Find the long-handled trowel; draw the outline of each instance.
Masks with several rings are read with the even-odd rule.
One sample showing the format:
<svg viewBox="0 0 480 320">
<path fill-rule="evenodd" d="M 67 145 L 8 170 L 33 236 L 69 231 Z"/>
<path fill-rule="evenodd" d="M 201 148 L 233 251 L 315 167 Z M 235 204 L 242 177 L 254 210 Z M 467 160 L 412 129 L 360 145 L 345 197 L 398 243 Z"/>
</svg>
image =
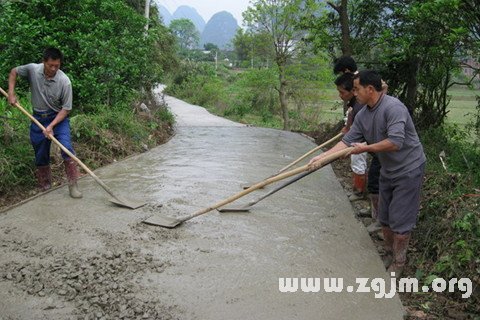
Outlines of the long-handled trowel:
<svg viewBox="0 0 480 320">
<path fill-rule="evenodd" d="M 234 201 L 258 189 L 270 184 L 309 170 L 308 164 L 303 166 L 283 173 L 265 180 L 254 185 L 249 188 L 234 195 L 211 206 L 185 216 L 176 218 L 158 215 L 152 216 L 143 221 L 143 223 L 170 228 L 174 228 L 186 221 L 214 210 Z M 354 148 L 353 147 L 349 147 L 333 153 L 315 162 L 315 170 L 316 170 L 338 159 L 349 155 Z"/>
</svg>

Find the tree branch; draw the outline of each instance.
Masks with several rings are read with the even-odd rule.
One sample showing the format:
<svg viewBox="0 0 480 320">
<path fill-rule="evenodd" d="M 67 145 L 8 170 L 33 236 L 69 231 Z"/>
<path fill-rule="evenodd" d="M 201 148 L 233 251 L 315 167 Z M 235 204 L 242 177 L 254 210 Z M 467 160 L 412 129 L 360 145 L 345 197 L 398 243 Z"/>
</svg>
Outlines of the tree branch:
<svg viewBox="0 0 480 320">
<path fill-rule="evenodd" d="M 341 8 L 341 6 L 338 6 L 333 3 L 329 1 L 327 1 L 327 4 L 331 6 L 335 11 L 340 14 Z"/>
<path fill-rule="evenodd" d="M 473 69 L 474 70 L 474 74 L 473 72 L 472 76 L 468 82 L 464 82 L 464 83 L 455 81 L 449 84 L 447 87 L 448 88 L 452 87 L 453 85 L 457 85 L 468 86 L 472 84 L 472 83 L 479 74 L 480 76 L 480 70 L 479 68 L 475 68 L 465 63 L 463 65 L 467 66 Z"/>
</svg>

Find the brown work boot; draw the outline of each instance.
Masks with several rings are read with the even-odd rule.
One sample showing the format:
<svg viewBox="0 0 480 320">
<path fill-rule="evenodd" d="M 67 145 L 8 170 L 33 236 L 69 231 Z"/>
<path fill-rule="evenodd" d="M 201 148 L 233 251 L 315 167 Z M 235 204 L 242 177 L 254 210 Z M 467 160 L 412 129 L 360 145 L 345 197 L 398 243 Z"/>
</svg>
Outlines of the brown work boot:
<svg viewBox="0 0 480 320">
<path fill-rule="evenodd" d="M 382 226 L 382 231 L 384 238 L 384 245 L 385 253 L 383 257 L 382 258 L 385 268 L 389 268 L 393 261 L 393 252 L 394 236 L 394 232 L 387 226 Z"/>
<path fill-rule="evenodd" d="M 64 160 L 65 171 L 66 173 L 68 184 L 70 196 L 73 198 L 82 198 L 82 194 L 79 190 L 78 188 L 77 181 L 79 175 L 77 166 L 74 160 L 70 159 L 66 159 L 68 160 Z"/>
<path fill-rule="evenodd" d="M 387 272 L 395 272 L 395 277 L 399 278 L 402 274 L 406 263 L 406 256 L 409 242 L 410 238 L 410 233 L 408 233 L 403 235 L 395 233 L 394 232 L 393 253 L 393 263 L 388 267 Z"/>
<path fill-rule="evenodd" d="M 36 173 L 36 177 L 38 182 L 39 188 L 42 192 L 47 190 L 51 188 L 51 170 L 50 165 L 45 165 L 47 166 L 37 166 Z"/>
</svg>

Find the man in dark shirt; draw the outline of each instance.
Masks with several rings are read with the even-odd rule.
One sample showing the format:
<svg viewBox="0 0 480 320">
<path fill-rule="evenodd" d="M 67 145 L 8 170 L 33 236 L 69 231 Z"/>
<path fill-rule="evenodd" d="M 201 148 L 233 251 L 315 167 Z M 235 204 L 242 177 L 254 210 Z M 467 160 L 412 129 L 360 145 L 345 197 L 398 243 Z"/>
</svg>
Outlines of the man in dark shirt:
<svg viewBox="0 0 480 320">
<path fill-rule="evenodd" d="M 381 166 L 376 153 L 371 153 L 371 160 L 367 175 L 357 175 L 354 170 L 353 181 L 353 187 L 361 191 L 365 189 L 365 178 L 367 178 L 366 188 L 369 194 L 371 210 L 371 216 L 373 221 L 367 228 L 367 232 L 372 233 L 381 230 L 381 226 L 378 220 L 378 213 L 379 191 L 378 186 Z M 357 65 L 354 59 L 349 56 L 341 56 L 334 61 L 334 74 L 343 73 L 349 73 L 354 74 L 358 73 L 357 69 Z M 352 201 L 363 198 L 362 192 L 356 191 L 348 198 Z M 387 94 L 388 86 L 382 79 L 382 91 Z M 348 105 L 344 102 L 344 113 L 347 111 Z M 357 163 L 362 164 L 360 157 Z M 364 164 L 366 167 L 366 159 Z"/>
<path fill-rule="evenodd" d="M 396 277 L 400 277 L 406 262 L 406 254 L 411 232 L 416 223 L 420 204 L 420 193 L 423 180 L 426 158 L 411 117 L 405 105 L 395 98 L 382 93 L 382 84 L 380 75 L 374 71 L 366 70 L 354 75 L 354 90 L 358 102 L 367 106 L 359 111 L 351 128 L 339 143 L 329 150 L 312 159 L 309 164 L 311 170 L 316 168 L 316 161 L 334 152 L 353 146 L 352 154 L 358 154 L 364 152 L 373 152 L 377 154 L 381 165 L 379 185 L 379 219 L 385 239 L 384 243 L 387 254 L 385 261 L 389 272 L 395 272 Z"/>
</svg>

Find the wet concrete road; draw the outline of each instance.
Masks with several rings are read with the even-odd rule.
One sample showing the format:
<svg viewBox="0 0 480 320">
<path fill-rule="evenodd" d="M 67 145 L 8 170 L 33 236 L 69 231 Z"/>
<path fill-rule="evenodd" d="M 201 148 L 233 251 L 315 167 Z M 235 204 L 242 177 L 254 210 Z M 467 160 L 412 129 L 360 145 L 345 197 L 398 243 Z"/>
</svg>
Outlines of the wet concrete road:
<svg viewBox="0 0 480 320">
<path fill-rule="evenodd" d="M 153 215 L 182 216 L 211 205 L 240 191 L 242 186 L 266 177 L 314 147 L 313 142 L 298 134 L 276 130 L 247 127 L 209 114 L 202 108 L 192 106 L 173 98 L 167 97 L 168 104 L 177 117 L 177 134 L 167 143 L 148 152 L 97 170 L 96 174 L 115 192 L 148 203 L 145 207 L 135 210 L 120 208 L 109 203 L 107 194 L 89 176 L 81 179 L 80 184 L 84 197 L 81 201 L 68 198 L 66 187 L 59 188 L 0 215 L 0 319 L 75 319 L 79 318 L 170 319 L 402 319 L 403 308 L 397 296 L 392 299 L 374 299 L 374 293 L 347 293 L 346 286 L 356 286 L 355 277 L 390 279 L 363 225 L 354 218 L 352 207 L 329 166 L 324 168 L 259 203 L 248 213 L 225 213 L 211 212 L 191 220 L 174 229 L 167 229 L 145 225 L 141 221 Z M 310 278 L 343 277 L 345 290 L 339 293 L 327 293 L 322 289 L 315 293 L 283 293 L 279 292 L 279 277 Z M 268 191 L 262 190 L 238 200 L 235 204 L 244 204 Z"/>
</svg>

